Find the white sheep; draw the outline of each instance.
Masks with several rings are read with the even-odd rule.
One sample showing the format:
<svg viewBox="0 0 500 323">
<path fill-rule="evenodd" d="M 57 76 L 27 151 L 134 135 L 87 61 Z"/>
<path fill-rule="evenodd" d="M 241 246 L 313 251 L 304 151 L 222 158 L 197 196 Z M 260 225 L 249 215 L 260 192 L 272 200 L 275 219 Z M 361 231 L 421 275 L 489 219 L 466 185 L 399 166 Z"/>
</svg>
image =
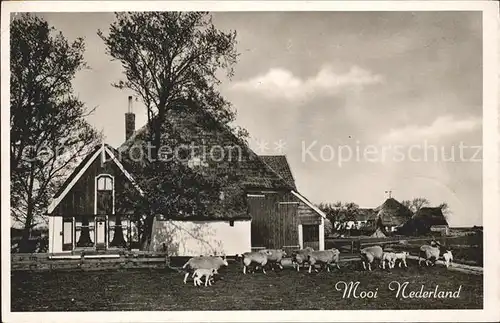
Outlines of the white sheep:
<svg viewBox="0 0 500 323">
<path fill-rule="evenodd" d="M 307 248 L 297 250 L 293 252 L 292 257 L 292 262 L 297 271 L 300 271 L 300 266 L 305 264 L 305 263 L 309 261 L 309 256 L 312 251 L 314 251 L 314 249 L 310 247 L 305 247 Z"/>
<path fill-rule="evenodd" d="M 393 252 L 383 252 L 382 257 L 382 268 L 385 269 L 385 263 L 387 262 L 390 270 L 391 269 L 394 268 L 396 259 L 396 254 Z"/>
<path fill-rule="evenodd" d="M 270 252 L 266 251 L 261 251 L 257 252 L 247 252 L 237 256 L 241 258 L 242 258 L 243 268 L 243 274 L 246 274 L 247 268 L 251 264 L 262 267 L 263 273 L 266 274 L 265 267 L 268 262 L 268 258 L 271 254 Z"/>
<path fill-rule="evenodd" d="M 217 269 L 213 268 L 211 269 L 199 268 L 194 271 L 193 277 L 194 285 L 199 287 L 202 283 L 201 278 L 205 277 L 205 286 L 207 286 L 207 284 L 211 286 L 212 285 L 211 280 L 213 279 L 213 275 L 218 273 Z"/>
<path fill-rule="evenodd" d="M 428 267 L 431 262 L 433 266 L 438 259 L 440 254 L 440 245 L 438 242 L 434 242 L 436 243 L 432 243 L 436 246 L 427 245 L 423 245 L 420 247 L 419 262 L 419 267 L 424 259 L 425 263 Z"/>
<path fill-rule="evenodd" d="M 376 260 L 377 260 L 381 263 L 382 261 L 383 251 L 382 247 L 377 245 L 378 246 L 373 246 L 364 248 L 360 250 L 360 255 L 361 257 L 364 270 L 366 270 L 367 268 L 366 264 L 368 265 L 368 270 L 371 271 L 371 264 Z"/>
<path fill-rule="evenodd" d="M 449 250 L 447 250 L 444 254 L 443 252 L 443 257 L 445 261 L 445 264 L 447 268 L 450 267 L 453 260 L 453 256 L 451 251 Z"/>
<path fill-rule="evenodd" d="M 186 284 L 189 274 L 194 272 L 197 269 L 216 269 L 217 271 L 223 266 L 229 266 L 225 256 L 224 257 L 216 256 L 201 256 L 199 257 L 195 257 L 191 258 L 186 262 L 182 268 L 187 271 L 184 278 L 184 283 Z"/>
<path fill-rule="evenodd" d="M 403 251 L 401 252 L 395 253 L 395 261 L 396 263 L 399 259 L 399 268 L 401 268 L 404 263 L 405 268 L 406 267 L 408 267 L 407 264 L 406 260 L 409 254 L 407 251 Z"/>
<path fill-rule="evenodd" d="M 312 251 L 309 254 L 309 273 L 311 273 L 312 268 L 316 263 L 325 265 L 329 273 L 330 271 L 330 265 L 335 264 L 338 269 L 340 269 L 339 264 L 339 257 L 340 251 L 337 249 L 333 248 L 328 250 Z"/>
<path fill-rule="evenodd" d="M 282 249 L 264 249 L 259 251 L 267 256 L 267 260 L 269 265 L 276 265 L 282 269 L 284 268 L 281 264 L 282 259 L 287 255 L 285 251 Z M 274 267 L 271 268 L 274 270 Z"/>
</svg>

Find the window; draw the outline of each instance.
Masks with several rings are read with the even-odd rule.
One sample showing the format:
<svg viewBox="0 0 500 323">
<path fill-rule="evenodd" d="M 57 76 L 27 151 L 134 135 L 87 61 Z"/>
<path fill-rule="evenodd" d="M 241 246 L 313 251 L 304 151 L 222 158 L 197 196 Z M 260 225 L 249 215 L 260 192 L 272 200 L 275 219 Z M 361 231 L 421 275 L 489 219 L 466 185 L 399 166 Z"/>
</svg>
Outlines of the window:
<svg viewBox="0 0 500 323">
<path fill-rule="evenodd" d="M 318 242 L 319 240 L 319 225 L 303 225 L 302 229 L 303 231 L 303 241 L 306 242 Z"/>
<path fill-rule="evenodd" d="M 113 176 L 105 174 L 97 175 L 96 186 L 95 204 L 96 210 L 95 208 L 95 213 L 105 215 L 114 213 L 114 205 Z"/>
<path fill-rule="evenodd" d="M 128 238 L 128 232 L 127 223 L 126 219 L 123 219 L 122 216 L 110 215 L 108 218 L 108 241 L 110 241 L 109 245 L 115 247 L 126 247 L 126 243 Z"/>
<path fill-rule="evenodd" d="M 63 229 L 62 233 L 63 239 L 63 244 L 62 249 L 63 251 L 72 250 L 73 248 L 73 218 L 67 217 L 69 218 L 63 218 Z"/>
<path fill-rule="evenodd" d="M 112 191 L 113 189 L 113 181 L 111 177 L 107 175 L 99 175 L 98 179 L 97 180 L 97 190 L 102 191 Z"/>
<path fill-rule="evenodd" d="M 90 216 L 75 216 L 75 239 L 77 247 L 92 247 L 94 244 L 93 240 L 94 236 L 94 218 Z"/>
</svg>

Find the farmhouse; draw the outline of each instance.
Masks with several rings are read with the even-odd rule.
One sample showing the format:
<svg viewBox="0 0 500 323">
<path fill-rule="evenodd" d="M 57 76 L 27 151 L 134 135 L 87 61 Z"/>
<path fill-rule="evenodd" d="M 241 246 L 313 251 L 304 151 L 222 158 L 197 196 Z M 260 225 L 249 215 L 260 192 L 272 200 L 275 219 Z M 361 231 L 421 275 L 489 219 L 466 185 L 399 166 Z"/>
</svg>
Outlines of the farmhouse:
<svg viewBox="0 0 500 323">
<path fill-rule="evenodd" d="M 447 221 L 442 212 L 441 207 L 422 207 L 416 214 L 403 225 L 400 231 L 405 234 L 419 235 L 424 234 L 428 234 L 432 232 L 436 232 L 442 235 L 449 235 L 449 226 Z"/>
<path fill-rule="evenodd" d="M 149 251 L 166 251 L 169 255 L 186 256 L 205 254 L 220 254 L 233 255 L 249 251 L 253 248 L 311 247 L 324 250 L 324 223 L 325 215 L 297 190 L 286 156 L 258 156 L 226 126 L 218 123 L 209 114 L 198 109 L 190 109 L 182 112 L 174 111 L 167 116 L 171 122 L 165 128 L 163 143 L 175 134 L 185 142 L 209 148 L 214 147 L 236 147 L 239 155 L 219 160 L 207 159 L 203 151 L 182 160 L 187 168 L 202 175 L 213 174 L 225 180 L 225 185 L 218 194 L 221 201 L 227 200 L 228 208 L 209 215 L 182 211 L 176 216 L 159 214 L 154 217 L 152 238 L 149 247 Z M 131 201 L 152 192 L 143 190 L 140 186 L 137 174 L 137 164 L 130 163 L 131 150 L 144 149 L 149 129 L 145 126 L 135 132 L 135 117 L 131 110 L 131 97 L 129 97 L 129 111 L 125 116 L 125 141 L 117 150 L 106 144 L 98 145 L 87 155 L 67 179 L 55 195 L 47 211 L 49 218 L 49 253 L 78 253 L 88 250 L 100 252 L 113 252 L 118 250 L 139 248 L 139 218 L 144 215 L 138 214 Z M 168 183 L 170 177 L 160 178 L 153 172 L 145 172 L 152 179 Z M 131 198 L 126 192 L 134 191 L 135 197 Z M 233 201 L 230 196 L 239 196 Z"/>
<path fill-rule="evenodd" d="M 373 210 L 373 212 L 368 219 L 367 225 L 375 230 L 375 229 L 379 228 L 385 233 L 389 233 L 397 231 L 398 229 L 412 217 L 412 212 L 405 206 L 399 202 L 395 199 L 391 197 L 386 200 L 383 204 Z"/>
</svg>

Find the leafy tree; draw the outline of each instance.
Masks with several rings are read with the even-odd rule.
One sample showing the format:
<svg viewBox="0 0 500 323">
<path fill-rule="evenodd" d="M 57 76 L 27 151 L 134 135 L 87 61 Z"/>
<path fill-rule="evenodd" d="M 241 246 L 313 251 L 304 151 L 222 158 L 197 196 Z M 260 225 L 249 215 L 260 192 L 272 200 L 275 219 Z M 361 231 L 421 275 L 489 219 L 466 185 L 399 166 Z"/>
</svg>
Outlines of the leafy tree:
<svg viewBox="0 0 500 323">
<path fill-rule="evenodd" d="M 344 203 L 340 201 L 333 203 L 320 203 L 317 207 L 321 210 L 326 214 L 328 220 L 333 224 L 336 222 L 340 222 L 355 221 L 357 216 L 359 213 L 359 207 L 356 203 L 348 202 Z"/>
<path fill-rule="evenodd" d="M 125 78 L 112 85 L 118 88 L 132 90 L 141 98 L 147 109 L 147 130 L 145 142 L 149 144 L 150 158 L 138 164 L 135 168 L 139 184 L 147 193 L 145 198 L 137 205 L 145 215 L 140 219 L 142 247 L 147 249 L 151 239 L 153 218 L 158 212 L 166 216 L 184 214 L 203 214 L 209 205 L 221 202 L 219 191 L 231 178 L 218 178 L 216 173 L 196 175 L 196 171 L 174 160 L 166 163 L 159 152 L 161 146 L 167 144 L 171 147 L 181 144 L 185 138 L 181 133 L 176 133 L 170 115 L 185 113 L 186 117 L 205 112 L 214 123 L 207 122 L 201 126 L 208 128 L 220 125 L 228 127 L 239 139 L 244 140 L 247 133 L 241 129 L 233 129 L 228 126 L 235 118 L 235 114 L 229 102 L 224 99 L 218 89 L 220 82 L 220 72 L 225 72 L 228 77 L 233 76 L 233 66 L 237 61 L 236 42 L 236 33 L 219 31 L 214 25 L 210 14 L 205 12 L 138 12 L 134 13 L 117 13 L 107 35 L 99 30 L 98 34 L 104 42 L 108 53 L 113 59 L 122 62 Z M 152 180 L 150 175 L 153 170 L 156 180 Z M 170 179 L 165 184 L 165 178 Z"/>
<path fill-rule="evenodd" d="M 231 108 L 230 103 L 223 98 L 217 88 L 221 82 L 218 75 L 219 70 L 226 70 L 228 78 L 233 75 L 233 66 L 237 60 L 236 43 L 236 32 L 225 33 L 216 29 L 209 14 L 205 12 L 138 12 L 134 13 L 116 13 L 116 19 L 111 25 L 107 37 L 99 29 L 98 33 L 106 45 L 108 54 L 115 60 L 119 60 L 125 70 L 126 79 L 114 84 L 118 89 L 128 88 L 135 92 L 143 101 L 147 109 L 148 125 L 152 143 L 152 158 L 156 159 L 164 128 L 168 122 L 166 118 L 168 111 L 180 108 L 187 98 L 193 99 L 202 108 L 209 112 L 221 122 L 226 124 L 234 120 L 235 115 Z"/>
<path fill-rule="evenodd" d="M 324 222 L 324 234 L 326 237 L 330 236 L 333 232 L 334 230 L 332 222 L 327 218 Z"/>
<path fill-rule="evenodd" d="M 26 246 L 32 228 L 44 221 L 43 212 L 48 205 L 49 200 L 62 180 L 99 137 L 95 130 L 86 122 L 85 117 L 92 113 L 73 93 L 72 81 L 76 73 L 86 67 L 83 56 L 84 52 L 84 41 L 80 38 L 73 42 L 69 41 L 41 18 L 28 14 L 22 14 L 14 19 L 11 24 L 11 34 L 10 69 L 11 73 L 10 120 L 11 204 L 11 215 L 15 223 L 22 226 L 24 230 L 21 245 Z"/>
<path fill-rule="evenodd" d="M 343 204 L 339 201 L 335 203 L 323 203 L 323 202 L 317 205 L 318 208 L 325 213 L 327 218 L 332 224 L 338 221 L 338 217 L 341 205 Z"/>
<path fill-rule="evenodd" d="M 344 205 L 344 209 L 345 219 L 348 221 L 355 221 L 359 212 L 359 205 L 353 202 L 349 202 L 345 204 Z"/>
</svg>

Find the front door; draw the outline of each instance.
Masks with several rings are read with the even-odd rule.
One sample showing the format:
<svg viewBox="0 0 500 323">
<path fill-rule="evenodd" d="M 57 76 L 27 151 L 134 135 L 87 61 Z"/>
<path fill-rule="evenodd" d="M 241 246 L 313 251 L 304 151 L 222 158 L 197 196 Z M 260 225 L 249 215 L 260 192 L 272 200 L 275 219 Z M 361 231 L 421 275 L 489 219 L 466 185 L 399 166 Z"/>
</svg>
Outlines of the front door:
<svg viewBox="0 0 500 323">
<path fill-rule="evenodd" d="M 95 233 L 96 249 L 106 249 L 106 217 L 104 216 L 100 216 L 96 217 L 96 228 Z"/>
</svg>

